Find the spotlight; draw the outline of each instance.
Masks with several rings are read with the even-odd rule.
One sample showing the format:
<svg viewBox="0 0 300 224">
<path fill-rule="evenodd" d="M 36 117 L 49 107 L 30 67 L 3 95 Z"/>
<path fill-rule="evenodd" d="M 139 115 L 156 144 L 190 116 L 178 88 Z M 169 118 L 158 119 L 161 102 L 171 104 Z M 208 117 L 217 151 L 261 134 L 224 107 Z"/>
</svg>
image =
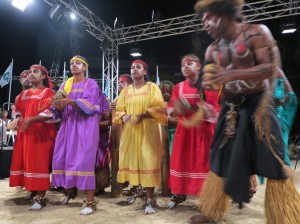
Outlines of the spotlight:
<svg viewBox="0 0 300 224">
<path fill-rule="evenodd" d="M 59 20 L 62 15 L 62 10 L 61 5 L 60 5 L 56 3 L 56 4 L 53 5 L 49 13 L 49 17 L 52 19 L 57 20 Z"/>
<path fill-rule="evenodd" d="M 73 12 L 72 14 L 71 12 L 70 17 L 72 20 L 76 20 L 77 18 L 75 14 Z"/>
<path fill-rule="evenodd" d="M 133 57 L 140 57 L 142 56 L 142 52 L 141 49 L 138 44 L 134 44 L 131 48 L 130 51 L 130 55 Z"/>
<path fill-rule="evenodd" d="M 290 23 L 292 24 L 286 24 L 282 26 L 282 34 L 294 33 L 297 29 L 296 24 L 294 23 Z"/>
<path fill-rule="evenodd" d="M 116 17 L 114 23 L 114 29 L 117 29 L 124 28 L 124 23 L 122 18 L 120 18 Z"/>
<path fill-rule="evenodd" d="M 28 5 L 28 4 L 32 2 L 32 0 L 13 0 L 12 3 L 13 6 L 17 8 L 23 12 L 26 8 Z"/>
<path fill-rule="evenodd" d="M 155 22 L 161 20 L 161 14 L 159 10 L 152 10 L 152 22 Z"/>
</svg>

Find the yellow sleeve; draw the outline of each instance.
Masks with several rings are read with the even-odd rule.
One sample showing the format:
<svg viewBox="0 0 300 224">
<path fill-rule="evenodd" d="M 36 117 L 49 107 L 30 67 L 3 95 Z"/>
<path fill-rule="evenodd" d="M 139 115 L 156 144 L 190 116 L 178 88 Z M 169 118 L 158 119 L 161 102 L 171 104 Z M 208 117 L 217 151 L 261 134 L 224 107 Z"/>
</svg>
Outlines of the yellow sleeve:
<svg viewBox="0 0 300 224">
<path fill-rule="evenodd" d="M 126 116 L 126 111 L 125 98 L 125 94 L 126 88 L 124 88 L 119 95 L 117 101 L 116 108 L 116 112 L 112 122 L 116 124 L 122 124 L 122 118 L 125 114 Z"/>
<path fill-rule="evenodd" d="M 163 97 L 161 91 L 157 85 L 153 83 L 151 83 L 150 97 L 151 103 L 149 108 L 146 108 L 146 111 L 150 114 L 152 118 L 151 119 L 152 121 L 157 123 L 166 124 L 167 122 L 167 115 L 166 110 L 167 104 L 168 103 L 164 102 Z"/>
</svg>

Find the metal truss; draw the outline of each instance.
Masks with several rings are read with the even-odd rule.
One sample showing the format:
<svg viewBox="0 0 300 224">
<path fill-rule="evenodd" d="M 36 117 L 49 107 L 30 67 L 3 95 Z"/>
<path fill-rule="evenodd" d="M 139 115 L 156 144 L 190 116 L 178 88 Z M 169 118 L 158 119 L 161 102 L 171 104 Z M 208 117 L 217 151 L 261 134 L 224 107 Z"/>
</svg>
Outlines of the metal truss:
<svg viewBox="0 0 300 224">
<path fill-rule="evenodd" d="M 137 25 L 113 30 L 87 8 L 81 4 L 78 0 L 43 0 L 51 6 L 55 3 L 60 3 L 77 15 L 81 20 L 82 25 L 86 27 L 88 32 L 102 43 L 100 45 L 103 52 L 102 63 L 102 79 L 102 91 L 106 93 L 111 100 L 117 95 L 118 68 L 119 64 L 118 59 L 118 45 L 141 41 L 189 33 L 202 30 L 202 23 L 195 14 L 188 15 Z M 243 8 L 243 12 L 248 22 L 253 22 L 292 16 L 300 14 L 300 10 L 299 6 L 300 0 L 271 0 L 263 0 L 245 4 Z"/>
<path fill-rule="evenodd" d="M 59 71 L 61 59 L 62 51 L 64 48 L 65 39 L 67 31 L 66 25 L 63 22 L 60 27 L 60 28 L 57 41 L 56 44 L 54 55 L 50 71 L 49 70 L 49 75 L 51 79 L 57 80 L 59 77 Z"/>
<path fill-rule="evenodd" d="M 125 44 L 134 42 L 147 40 L 170 36 L 182 34 L 189 33 L 202 30 L 202 23 L 195 14 L 194 14 L 157 21 L 156 22 L 148 23 L 127 27 L 116 29 L 114 39 L 119 44 Z M 243 12 L 248 22 L 253 22 L 278 18 L 296 15 L 300 15 L 300 11 L 299 4 L 300 0 L 290 0 L 289 2 L 281 0 L 263 0 L 256 2 L 248 3 L 244 5 Z"/>
<path fill-rule="evenodd" d="M 102 51 L 103 52 L 102 57 L 102 90 L 106 95 L 110 101 L 113 101 L 118 94 L 118 73 L 119 69 L 118 52 L 118 45 L 114 42 L 110 42 L 110 46 L 107 49 L 103 48 Z"/>
<path fill-rule="evenodd" d="M 246 17 L 248 22 L 254 22 L 267 20 L 274 19 L 291 16 L 300 14 L 300 6 L 299 8 L 300 1 L 298 0 L 263 0 L 265 1 L 261 1 L 254 3 L 250 3 L 246 4 L 243 8 L 243 12 Z"/>
<path fill-rule="evenodd" d="M 105 37 L 111 41 L 115 41 L 113 39 L 114 30 L 103 22 L 103 21 L 77 0 L 44 0 L 44 2 L 45 2 L 52 6 L 56 3 L 60 4 L 64 6 L 72 12 L 76 14 L 81 20 L 82 25 L 86 27 L 87 28 L 87 32 L 89 33 L 97 39 L 102 42 L 103 41 Z"/>
<path fill-rule="evenodd" d="M 56 3 L 62 5 L 69 10 L 77 15 L 80 19 L 81 24 L 87 28 L 86 31 L 100 41 L 100 45 L 103 53 L 102 58 L 102 78 L 97 80 L 102 80 L 102 91 L 105 92 L 110 99 L 117 95 L 118 64 L 118 46 L 114 40 L 114 30 L 103 22 L 103 21 L 77 0 L 43 0 L 52 7 Z M 105 85 L 106 82 L 109 85 Z"/>
</svg>

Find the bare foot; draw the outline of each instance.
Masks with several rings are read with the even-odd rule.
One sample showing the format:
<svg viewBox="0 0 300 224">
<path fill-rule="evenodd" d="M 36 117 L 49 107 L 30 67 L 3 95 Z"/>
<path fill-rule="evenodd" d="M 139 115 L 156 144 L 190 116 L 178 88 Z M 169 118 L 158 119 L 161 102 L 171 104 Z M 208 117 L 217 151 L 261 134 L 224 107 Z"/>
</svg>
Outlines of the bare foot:
<svg viewBox="0 0 300 224">
<path fill-rule="evenodd" d="M 198 215 L 196 215 L 190 218 L 188 222 L 188 224 L 192 224 L 205 223 L 209 223 L 210 221 L 207 217 L 202 214 Z"/>
</svg>

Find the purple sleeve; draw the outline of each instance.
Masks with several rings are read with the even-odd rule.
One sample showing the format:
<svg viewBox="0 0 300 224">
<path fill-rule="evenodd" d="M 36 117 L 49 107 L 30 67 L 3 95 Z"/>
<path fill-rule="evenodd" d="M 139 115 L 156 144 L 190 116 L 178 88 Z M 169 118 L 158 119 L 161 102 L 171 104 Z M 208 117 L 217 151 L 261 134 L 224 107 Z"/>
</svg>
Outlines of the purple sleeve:
<svg viewBox="0 0 300 224">
<path fill-rule="evenodd" d="M 75 102 L 80 108 L 84 114 L 89 115 L 93 115 L 100 112 L 99 101 L 99 96 L 100 90 L 95 80 L 91 79 L 89 79 L 88 82 L 85 87 L 84 90 L 83 94 L 81 98 L 75 100 Z"/>
</svg>

